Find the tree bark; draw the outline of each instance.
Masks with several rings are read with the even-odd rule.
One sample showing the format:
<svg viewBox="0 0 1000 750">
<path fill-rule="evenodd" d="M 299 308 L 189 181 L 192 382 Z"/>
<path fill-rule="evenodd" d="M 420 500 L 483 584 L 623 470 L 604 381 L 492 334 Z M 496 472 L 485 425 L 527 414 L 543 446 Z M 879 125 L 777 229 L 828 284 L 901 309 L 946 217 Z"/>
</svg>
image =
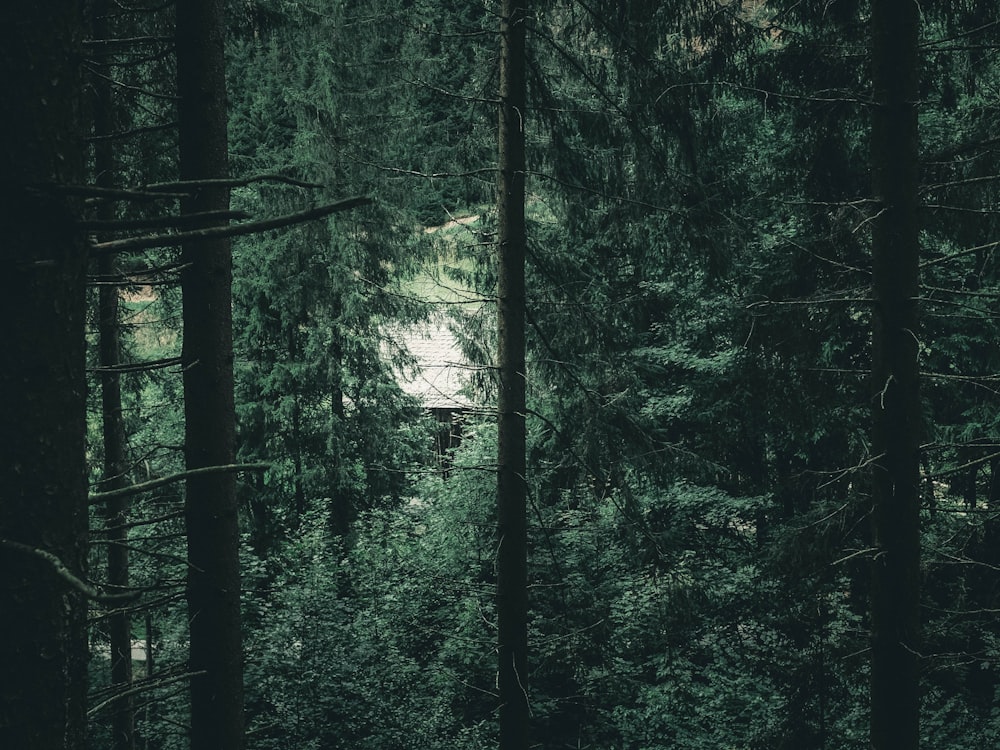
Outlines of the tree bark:
<svg viewBox="0 0 1000 750">
<path fill-rule="evenodd" d="M 242 634 L 241 630 L 238 507 L 234 474 L 214 472 L 187 478 L 185 508 L 189 559 L 187 593 L 190 627 L 189 670 L 198 674 L 191 682 L 191 750 L 237 750 L 244 745 Z M 231 296 L 232 264 L 229 238 L 218 237 L 182 246 L 183 339 L 186 467 L 190 469 L 235 463 L 235 425 Z M 177 0 L 176 29 L 180 166 L 180 180 L 228 178 L 227 116 L 224 56 L 224 3 L 220 0 Z M 182 214 L 229 210 L 229 187 L 224 184 L 207 184 L 181 202 Z"/>
<path fill-rule="evenodd" d="M 871 10 L 873 105 L 871 148 L 873 186 L 879 212 L 873 224 L 873 357 L 871 391 L 873 415 L 873 451 L 878 457 L 873 470 L 875 553 L 871 597 L 871 747 L 875 750 L 916 750 L 919 743 L 919 608 L 920 604 L 919 457 L 921 418 L 918 372 L 918 221 L 917 214 L 918 152 L 917 109 L 919 7 L 910 0 L 873 0 Z"/>
<path fill-rule="evenodd" d="M 122 411 L 120 373 L 105 370 L 101 375 L 101 387 L 104 458 L 102 490 L 118 489 L 125 486 L 127 469 L 125 428 Z M 108 546 L 107 555 L 107 585 L 111 593 L 129 586 L 129 564 L 127 516 L 129 502 L 127 497 L 115 497 L 108 501 L 105 510 Z M 128 608 L 119 607 L 108 615 L 108 631 L 111 653 L 111 682 L 116 689 L 124 693 L 132 684 L 131 624 Z M 112 366 L 118 363 L 120 350 L 119 321 L 119 288 L 105 285 L 99 293 L 100 358 L 102 366 Z M 112 750 L 132 750 L 134 746 L 134 702 L 131 695 L 125 695 L 114 704 L 112 711 Z M 99 260 L 102 274 L 115 272 L 115 259 L 108 257 Z"/>
<path fill-rule="evenodd" d="M 529 708 L 527 686 L 527 556 L 525 424 L 526 396 L 525 351 L 525 266 L 526 244 L 525 199 L 526 36 L 525 31 L 526 0 L 504 0 L 501 11 L 501 34 L 498 207 L 498 365 L 499 369 L 497 514 L 498 536 L 496 597 L 498 629 L 499 747 L 503 750 L 527 750 Z"/>
<path fill-rule="evenodd" d="M 14 544 L 0 547 L 0 666 L 0 747 L 57 750 L 84 748 L 86 725 L 86 601 L 59 578 L 50 563 L 16 545 L 51 553 L 77 577 L 84 577 L 86 558 L 86 388 L 84 351 L 86 247 L 76 227 L 77 209 L 57 192 L 31 186 L 82 183 L 84 172 L 80 69 L 82 25 L 78 4 L 72 0 L 53 0 L 47 3 L 0 3 L 0 113 L 5 132 L 0 148 L 0 332 L 3 343 L 0 371 L 0 538 Z"/>
<path fill-rule="evenodd" d="M 101 285 L 98 295 L 99 359 L 101 370 L 102 439 L 104 453 L 102 491 L 121 488 L 127 484 L 126 437 L 121 394 L 121 374 L 114 369 L 121 363 L 120 327 L 119 323 L 120 291 L 116 285 Z M 107 621 L 111 656 L 110 665 L 111 683 L 123 696 L 111 706 L 111 732 L 112 750 L 134 750 L 134 700 L 128 692 L 132 682 L 131 623 L 127 607 L 119 607 L 110 613 Z M 113 141 L 100 137 L 114 132 L 114 106 L 110 78 L 98 75 L 93 81 L 94 101 L 94 134 L 99 137 L 93 141 L 95 185 L 113 189 L 116 170 Z M 110 500 L 105 508 L 107 534 L 107 585 L 112 593 L 129 585 L 129 563 L 127 518 L 128 498 L 120 497 Z M 92 39 L 97 40 L 109 38 L 109 0 L 96 0 L 92 6 Z M 98 258 L 98 275 L 111 277 L 118 274 L 116 258 L 109 255 Z M 97 219 L 112 222 L 115 218 L 114 203 L 106 202 L 99 206 Z"/>
</svg>

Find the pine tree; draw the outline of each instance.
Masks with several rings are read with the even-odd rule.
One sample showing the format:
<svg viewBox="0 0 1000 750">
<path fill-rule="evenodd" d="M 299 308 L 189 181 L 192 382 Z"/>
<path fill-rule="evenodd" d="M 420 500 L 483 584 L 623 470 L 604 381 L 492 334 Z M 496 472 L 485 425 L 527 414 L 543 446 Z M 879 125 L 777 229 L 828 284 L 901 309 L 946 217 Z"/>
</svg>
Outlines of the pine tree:
<svg viewBox="0 0 1000 750">
<path fill-rule="evenodd" d="M 127 484 L 126 431 L 123 409 L 121 375 L 116 369 L 121 361 L 120 289 L 116 281 L 118 262 L 116 256 L 107 253 L 97 259 L 97 272 L 103 283 L 99 286 L 98 313 L 103 469 L 102 491 L 120 488 Z M 128 691 L 132 688 L 131 618 L 127 608 L 121 606 L 108 614 L 108 638 L 110 646 L 111 685 L 123 695 L 113 704 L 111 728 L 113 750 L 131 750 L 135 747 L 134 702 Z M 110 139 L 115 123 L 110 66 L 104 65 L 104 75 L 96 76 L 93 85 L 95 96 L 93 111 L 95 140 L 93 150 L 94 182 L 99 187 L 112 189 L 117 174 L 114 145 Z M 119 592 L 129 585 L 128 516 L 128 497 L 119 497 L 107 502 L 105 510 L 107 537 L 107 584 Z M 93 40 L 110 39 L 110 3 L 101 0 L 92 6 L 91 31 Z M 115 216 L 115 203 L 106 200 L 97 208 L 97 219 L 111 222 Z"/>
<path fill-rule="evenodd" d="M 877 750 L 915 750 L 919 745 L 919 706 L 920 520 L 920 447 L 922 426 L 918 371 L 919 332 L 917 314 L 919 250 L 917 208 L 918 170 L 917 100 L 919 7 L 905 0 L 875 0 L 871 9 L 873 107 L 871 149 L 874 196 L 877 202 L 872 241 L 874 298 L 871 403 L 873 419 L 873 478 L 875 547 L 871 601 L 871 746 Z"/>
<path fill-rule="evenodd" d="M 82 21 L 78 2 L 62 1 L 28 6 L 4 5 L 0 11 L 0 68 L 5 135 L 0 150 L 0 230 L 4 236 L 0 248 L 0 317 L 4 350 L 0 363 L 0 494 L 0 660 L 5 676 L 0 682 L 0 746 L 44 750 L 76 750 L 84 748 L 87 650 L 85 628 L 87 602 L 84 596 L 86 517 L 85 450 L 84 291 L 86 251 L 77 223 L 77 206 L 64 197 L 83 182 L 82 138 L 84 126 L 80 79 Z"/>
<path fill-rule="evenodd" d="M 243 668 L 238 509 L 234 474 L 224 473 L 191 477 L 186 482 L 185 512 L 188 544 L 187 595 L 190 627 L 191 713 L 191 746 L 193 750 L 239 749 L 243 746 Z M 185 454 L 187 469 L 232 464 L 235 460 L 235 425 L 231 293 L 232 259 L 228 238 L 186 243 L 182 249 L 183 330 Z M 228 177 L 227 113 L 224 50 L 224 3 L 220 0 L 182 0 L 177 3 L 176 37 L 180 178 L 187 181 L 209 181 Z M 182 201 L 182 214 L 229 210 L 229 187 L 207 183 L 194 189 L 192 196 Z"/>
<path fill-rule="evenodd" d="M 525 267 L 526 242 L 525 205 L 525 126 L 527 115 L 526 0 L 505 0 L 501 9 L 501 37 L 498 190 L 498 371 L 497 577 L 496 584 L 497 637 L 500 738 L 500 750 L 527 750 L 529 709 L 527 653 L 527 470 L 526 466 Z"/>
</svg>

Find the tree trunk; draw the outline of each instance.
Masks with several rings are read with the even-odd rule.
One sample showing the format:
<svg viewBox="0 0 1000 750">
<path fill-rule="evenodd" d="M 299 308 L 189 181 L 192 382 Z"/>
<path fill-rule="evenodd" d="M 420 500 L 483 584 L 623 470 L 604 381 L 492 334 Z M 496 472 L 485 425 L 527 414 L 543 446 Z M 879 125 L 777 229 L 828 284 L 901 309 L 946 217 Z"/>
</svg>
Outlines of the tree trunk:
<svg viewBox="0 0 1000 750">
<path fill-rule="evenodd" d="M 187 590 L 190 626 L 190 670 L 197 673 L 191 684 L 191 750 L 237 750 L 243 746 L 243 700 L 238 511 L 235 476 L 229 472 L 190 478 L 186 484 L 185 510 L 189 560 Z M 186 268 L 182 275 L 186 464 L 189 469 L 235 462 L 235 427 L 231 293 L 232 266 L 229 240 L 222 238 L 184 244 L 182 254 Z M 180 177 L 185 181 L 228 176 L 226 98 L 224 56 L 224 3 L 220 0 L 178 0 L 176 7 L 177 68 L 179 105 Z M 182 213 L 229 210 L 229 188 L 207 186 L 182 202 Z"/>
<path fill-rule="evenodd" d="M 127 468 L 125 427 L 122 412 L 120 374 L 106 370 L 101 374 L 104 462 L 101 491 L 124 488 Z M 108 550 L 107 567 L 107 584 L 111 591 L 121 590 L 129 585 L 129 564 L 127 520 L 128 498 L 122 497 L 109 500 L 106 505 L 106 515 Z M 109 613 L 108 628 L 111 651 L 111 683 L 120 691 L 125 692 L 132 683 L 131 626 L 128 609 L 123 607 Z M 99 294 L 100 364 L 106 368 L 119 364 L 119 290 L 116 285 L 101 286 Z M 112 750 L 131 750 L 134 746 L 134 714 L 132 697 L 126 694 L 116 702 L 112 710 Z M 112 276 L 118 267 L 112 255 L 100 258 L 99 274 Z"/>
<path fill-rule="evenodd" d="M 103 370 L 101 374 L 102 434 L 104 457 L 102 491 L 124 487 L 127 483 L 126 436 L 122 407 L 120 374 L 112 369 L 120 363 L 119 287 L 108 283 L 100 287 L 98 296 L 99 362 Z M 111 658 L 111 684 L 125 695 L 112 705 L 112 750 L 134 750 L 134 700 L 127 692 L 132 683 L 131 624 L 127 608 L 121 607 L 109 613 L 108 624 Z M 129 563 L 127 523 L 128 498 L 110 499 L 106 504 L 107 566 L 107 583 L 111 592 L 129 585 Z M 94 77 L 94 133 L 99 136 L 114 133 L 114 113 L 110 77 Z M 95 185 L 112 189 L 116 172 L 112 140 L 97 139 L 94 146 Z M 97 40 L 110 38 L 108 20 L 110 4 L 107 0 L 97 0 L 92 7 L 92 37 Z M 112 279 L 116 274 L 118 265 L 115 255 L 107 254 L 98 258 L 98 275 Z M 98 219 L 110 221 L 115 218 L 114 203 L 106 202 L 98 208 Z"/>
<path fill-rule="evenodd" d="M 0 3 L 0 107 L 6 135 L 0 145 L 0 335 L 4 344 L 0 364 L 0 666 L 0 747 L 39 750 L 73 750 L 84 747 L 86 724 L 86 601 L 56 571 L 54 564 L 29 550 L 52 554 L 78 579 L 85 575 L 87 507 L 85 454 L 86 394 L 84 347 L 86 248 L 77 227 L 76 208 L 65 201 L 56 185 L 83 183 L 83 121 L 80 91 L 81 23 L 76 1 L 54 0 L 47 3 Z"/>
<path fill-rule="evenodd" d="M 874 288 L 872 390 L 874 467 L 873 476 L 875 548 L 871 601 L 871 747 L 875 750 L 915 750 L 919 745 L 919 715 L 918 670 L 920 585 L 919 488 L 919 452 L 921 413 L 919 394 L 917 309 L 919 252 L 917 211 L 918 151 L 917 110 L 919 7 L 910 0 L 874 0 L 872 4 L 872 73 L 874 96 L 871 149 L 874 195 L 878 202 L 873 231 L 873 274 Z"/>
<path fill-rule="evenodd" d="M 526 391 L 525 362 L 525 265 L 526 243 L 525 208 L 526 0 L 504 0 L 501 11 L 498 218 L 499 231 L 498 320 L 498 361 L 499 373 L 497 513 L 498 535 L 496 599 L 498 630 L 499 745 L 502 750 L 526 750 L 528 745 L 527 642 L 527 557 L 525 425 Z"/>
</svg>

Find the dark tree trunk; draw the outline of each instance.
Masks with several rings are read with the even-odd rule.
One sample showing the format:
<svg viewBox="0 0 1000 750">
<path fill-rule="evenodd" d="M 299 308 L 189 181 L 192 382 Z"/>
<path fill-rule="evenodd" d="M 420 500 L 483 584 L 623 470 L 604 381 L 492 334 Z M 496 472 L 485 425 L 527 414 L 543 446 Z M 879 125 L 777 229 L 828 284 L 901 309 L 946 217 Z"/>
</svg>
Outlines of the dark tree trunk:
<svg viewBox="0 0 1000 750">
<path fill-rule="evenodd" d="M 120 488 L 126 485 L 126 436 L 122 407 L 120 374 L 111 369 L 120 362 L 119 287 L 111 283 L 100 287 L 98 296 L 99 362 L 104 369 L 101 374 L 102 434 L 104 457 L 102 491 Z M 121 607 L 109 613 L 108 624 L 111 658 L 111 684 L 124 695 L 112 706 L 112 750 L 132 750 L 134 746 L 134 701 L 126 692 L 132 684 L 131 625 L 127 608 Z M 123 497 L 110 500 L 106 504 L 107 566 L 107 582 L 111 592 L 129 585 L 129 563 L 127 523 L 128 499 Z M 99 136 L 114 133 L 114 109 L 110 78 L 102 76 L 94 79 L 94 134 Z M 94 146 L 95 183 L 100 187 L 113 188 L 116 171 L 112 140 L 97 139 Z M 108 23 L 110 4 L 107 0 L 97 0 L 92 7 L 92 35 L 95 40 L 110 38 Z M 98 275 L 107 278 L 115 277 L 118 265 L 114 255 L 101 255 L 98 261 Z M 98 219 L 110 221 L 115 218 L 114 204 L 106 201 L 98 210 Z"/>
<path fill-rule="evenodd" d="M 122 412 L 120 377 L 116 372 L 104 371 L 101 376 L 104 460 L 102 491 L 124 487 L 127 469 L 125 428 Z M 129 563 L 127 523 L 128 499 L 122 497 L 109 500 L 106 506 L 108 552 L 107 565 L 107 584 L 112 593 L 129 585 Z M 109 613 L 108 628 L 111 651 L 111 680 L 113 685 L 123 693 L 132 683 L 131 624 L 127 608 L 122 607 Z M 119 363 L 119 299 L 117 286 L 102 286 L 99 293 L 100 361 L 101 367 L 111 367 Z M 131 750 L 134 746 L 134 714 L 132 697 L 125 695 L 116 702 L 112 710 L 112 750 Z M 111 255 L 100 259 L 99 274 L 113 276 L 118 268 Z"/>
<path fill-rule="evenodd" d="M 525 365 L 525 257 L 526 253 L 525 190 L 526 51 L 525 34 L 526 0 L 504 0 L 501 11 L 498 219 L 499 230 L 498 323 L 498 362 L 499 372 L 497 513 L 498 535 L 496 602 L 498 625 L 499 748 L 503 750 L 526 750 L 528 745 L 527 642 L 527 557 L 525 423 L 526 386 Z"/>
<path fill-rule="evenodd" d="M 917 212 L 918 152 L 917 107 L 919 7 L 910 0 L 874 0 L 872 4 L 872 73 L 874 97 L 871 150 L 874 195 L 878 202 L 873 234 L 874 312 L 871 397 L 873 413 L 873 452 L 879 457 L 873 468 L 875 552 L 871 597 L 871 745 L 874 750 L 915 750 L 919 743 L 919 611 L 920 597 L 919 472 L 921 420 L 918 371 L 918 227 Z"/>
<path fill-rule="evenodd" d="M 300 526 L 306 510 L 306 502 L 303 472 L 304 468 L 302 440 L 301 385 L 296 378 L 292 385 L 291 426 L 291 435 L 287 446 L 292 458 L 294 475 L 293 480 L 295 524 Z M 304 301 L 298 316 L 287 332 L 288 361 L 294 363 L 299 362 L 302 355 L 299 350 L 298 333 L 307 320 Z M 302 274 L 300 258 L 299 274 Z"/>
<path fill-rule="evenodd" d="M 228 472 L 188 479 L 185 506 L 189 560 L 187 594 L 190 624 L 190 670 L 203 673 L 191 679 L 191 750 L 237 750 L 243 746 L 243 700 L 238 511 L 235 476 Z M 235 462 L 235 427 L 231 293 L 232 268 L 230 244 L 226 238 L 185 244 L 181 251 L 186 268 L 182 276 L 186 464 L 189 469 Z M 224 3 L 220 0 L 178 0 L 176 29 L 179 108 L 180 174 L 183 180 L 226 177 L 228 173 L 226 97 L 224 58 Z M 229 209 L 229 190 L 223 187 L 206 187 L 181 203 L 183 213 Z"/>
<path fill-rule="evenodd" d="M 31 550 L 54 555 L 77 578 L 85 575 L 87 516 L 85 450 L 86 419 L 84 342 L 86 249 L 76 226 L 76 212 L 53 186 L 83 182 L 83 122 L 79 73 L 81 22 L 76 1 L 56 0 L 46 3 L 0 3 L 0 105 L 5 134 L 0 147 L 0 333 L 3 344 L 0 365 L 0 597 L 0 747 L 39 750 L 73 750 L 84 747 L 86 724 L 86 600 L 57 573 L 54 565 Z"/>
</svg>

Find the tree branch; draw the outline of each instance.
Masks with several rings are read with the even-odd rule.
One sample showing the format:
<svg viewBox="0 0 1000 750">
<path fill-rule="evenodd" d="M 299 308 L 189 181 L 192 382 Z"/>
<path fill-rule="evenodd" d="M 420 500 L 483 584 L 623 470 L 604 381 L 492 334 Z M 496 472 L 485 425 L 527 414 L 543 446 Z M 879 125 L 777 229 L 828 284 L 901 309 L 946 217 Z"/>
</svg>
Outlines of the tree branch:
<svg viewBox="0 0 1000 750">
<path fill-rule="evenodd" d="M 111 366 L 104 366 L 87 368 L 87 372 L 92 373 L 120 373 L 143 372 L 161 369 L 174 365 L 181 364 L 182 360 L 178 357 L 171 357 L 147 362 L 132 363 L 128 363 Z"/>
<path fill-rule="evenodd" d="M 123 38 L 105 39 L 87 39 L 82 41 L 84 48 L 119 48 L 125 46 L 134 46 L 138 44 L 163 43 L 172 45 L 175 41 L 174 36 L 144 36 L 140 37 Z"/>
<path fill-rule="evenodd" d="M 171 677 L 165 678 L 157 678 L 154 683 L 146 681 L 137 686 L 116 694 L 104 701 L 93 706 L 87 710 L 88 717 L 96 714 L 108 706 L 127 697 L 159 688 L 169 684 L 205 674 L 205 671 L 198 671 L 194 672 L 189 672 Z"/>
<path fill-rule="evenodd" d="M 920 264 L 921 269 L 949 261 L 961 257 L 1000 246 L 1000 241 L 993 241 L 973 247 L 958 251 L 925 261 Z"/>
<path fill-rule="evenodd" d="M 98 588 L 84 581 L 72 573 L 56 555 L 48 551 L 15 541 L 0 538 L 0 546 L 40 559 L 49 564 L 54 573 L 86 598 L 100 603 L 117 604 L 129 601 L 137 598 L 139 594 L 134 592 L 115 594 L 102 593 Z"/>
<path fill-rule="evenodd" d="M 373 201 L 367 197 L 359 196 L 307 210 L 273 218 L 235 225 L 219 226 L 164 235 L 157 235 L 114 240 L 93 244 L 90 249 L 97 253 L 110 253 L 162 247 L 173 247 L 188 242 L 239 236 L 271 230 L 325 217 L 334 213 L 369 204 Z"/>
<path fill-rule="evenodd" d="M 204 475 L 242 471 L 260 471 L 270 468 L 270 463 L 258 463 L 232 464 L 204 467 L 187 470 L 163 477 L 117 489 L 101 492 L 93 492 L 88 495 L 88 501 L 90 505 L 95 505 L 115 498 L 131 496 L 192 477 Z"/>
<path fill-rule="evenodd" d="M 267 173 L 239 178 L 214 178 L 147 184 L 143 189 L 152 191 L 181 189 L 195 187 L 217 186 L 240 187 L 246 186 L 256 182 L 278 182 L 300 187 L 315 189 L 324 187 L 324 184 L 307 182 L 283 175 Z"/>
<path fill-rule="evenodd" d="M 158 125 L 141 127 L 132 129 L 104 134 L 88 136 L 84 140 L 90 143 L 109 140 L 117 140 L 141 135 L 169 130 L 177 127 L 177 122 L 173 121 Z"/>
<path fill-rule="evenodd" d="M 208 221 L 248 220 L 252 218 L 250 214 L 243 211 L 234 211 L 208 211 L 177 216 L 166 216 L 127 220 L 92 220 L 82 221 L 77 224 L 79 228 L 88 230 L 113 231 L 139 229 L 181 227 Z"/>
</svg>

